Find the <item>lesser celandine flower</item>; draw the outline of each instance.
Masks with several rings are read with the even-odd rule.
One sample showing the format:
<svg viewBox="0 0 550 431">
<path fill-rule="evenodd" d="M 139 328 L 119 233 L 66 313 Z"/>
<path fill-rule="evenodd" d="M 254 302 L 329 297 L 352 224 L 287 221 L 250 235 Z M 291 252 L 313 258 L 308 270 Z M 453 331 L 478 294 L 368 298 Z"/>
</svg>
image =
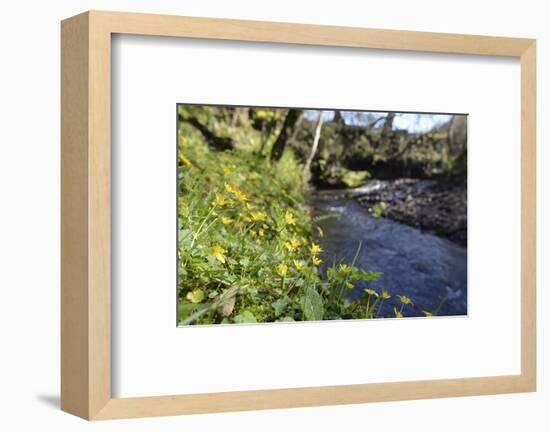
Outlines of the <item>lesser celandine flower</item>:
<svg viewBox="0 0 550 431">
<path fill-rule="evenodd" d="M 344 274 L 350 273 L 351 271 L 351 267 L 349 265 L 345 264 L 340 264 L 339 267 L 340 272 Z"/>
<path fill-rule="evenodd" d="M 255 208 L 255 206 L 247 202 L 245 205 L 245 208 L 250 211 L 251 210 Z"/>
<path fill-rule="evenodd" d="M 231 201 L 227 198 L 224 196 L 216 193 L 214 200 L 215 205 L 222 207 L 229 204 Z"/>
<path fill-rule="evenodd" d="M 213 256 L 222 263 L 225 263 L 226 260 L 225 259 L 224 253 L 227 251 L 220 246 L 216 245 L 217 246 L 213 246 L 210 250 L 210 254 Z"/>
<path fill-rule="evenodd" d="M 227 225 L 231 223 L 232 221 L 231 219 L 225 216 L 222 216 L 221 220 L 224 225 Z"/>
<path fill-rule="evenodd" d="M 390 299 L 391 297 L 390 293 L 387 290 L 383 289 L 381 293 L 381 297 L 386 300 L 386 299 Z"/>
<path fill-rule="evenodd" d="M 235 188 L 231 185 L 227 183 L 224 183 L 224 187 L 226 190 L 227 191 L 231 193 L 234 193 Z"/>
<path fill-rule="evenodd" d="M 189 168 L 193 167 L 193 164 L 182 154 L 180 154 L 179 157 L 179 161 L 184 165 Z"/>
<path fill-rule="evenodd" d="M 311 255 L 315 256 L 322 252 L 323 251 L 321 247 L 317 244 L 313 242 L 311 245 L 310 250 Z"/>
<path fill-rule="evenodd" d="M 427 317 L 432 317 L 433 315 L 433 313 L 423 310 L 422 309 L 423 314 Z"/>
<path fill-rule="evenodd" d="M 293 262 L 296 269 L 299 271 L 303 270 L 305 267 L 305 266 L 304 262 L 298 260 L 294 260 Z"/>
<path fill-rule="evenodd" d="M 377 297 L 379 296 L 377 292 L 371 289 L 367 288 L 368 289 L 364 289 L 366 293 L 372 296 L 376 296 Z"/>
<path fill-rule="evenodd" d="M 251 214 L 252 220 L 257 221 L 266 221 L 267 219 L 267 214 L 264 212 L 258 211 L 260 212 L 252 212 Z"/>
<path fill-rule="evenodd" d="M 276 271 L 281 277 L 285 277 L 287 273 L 288 269 L 287 265 L 281 263 L 276 266 Z"/>
<path fill-rule="evenodd" d="M 313 265 L 317 266 L 321 264 L 322 262 L 322 260 L 316 256 L 312 256 L 312 261 Z"/>
<path fill-rule="evenodd" d="M 393 308 L 394 312 L 396 318 L 403 318 L 402 312 L 398 311 L 395 307 Z"/>
<path fill-rule="evenodd" d="M 237 189 L 233 193 L 237 199 L 244 202 L 249 200 L 249 198 L 246 194 L 241 191 Z"/>
<path fill-rule="evenodd" d="M 345 284 L 348 289 L 353 289 L 354 287 L 354 286 L 351 282 L 347 281 L 346 280 Z"/>
<path fill-rule="evenodd" d="M 291 225 L 295 225 L 296 221 L 296 219 L 294 215 L 288 210 L 287 210 L 284 217 L 285 217 L 285 220 L 286 224 Z"/>
<path fill-rule="evenodd" d="M 300 243 L 300 242 L 296 237 L 292 237 L 290 240 L 284 243 L 285 247 L 290 251 L 294 251 L 295 250 L 299 247 Z"/>
<path fill-rule="evenodd" d="M 233 166 L 229 166 L 224 164 L 221 164 L 222 171 L 226 174 L 226 175 L 231 173 L 234 169 L 234 167 Z"/>
<path fill-rule="evenodd" d="M 402 303 L 407 305 L 412 303 L 411 299 L 406 296 L 401 295 L 397 294 L 399 295 L 396 295 Z"/>
<path fill-rule="evenodd" d="M 247 201 L 249 200 L 248 196 L 244 193 L 238 188 L 227 183 L 224 183 L 224 188 L 229 192 L 233 194 L 238 200 L 243 201 Z"/>
</svg>

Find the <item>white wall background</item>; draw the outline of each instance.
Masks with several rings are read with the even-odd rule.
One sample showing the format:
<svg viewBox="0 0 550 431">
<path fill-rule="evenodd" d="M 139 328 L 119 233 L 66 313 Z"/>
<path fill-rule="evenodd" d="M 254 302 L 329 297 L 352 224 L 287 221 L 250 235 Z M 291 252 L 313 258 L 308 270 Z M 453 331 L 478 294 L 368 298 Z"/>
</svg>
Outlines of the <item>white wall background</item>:
<svg viewBox="0 0 550 431">
<path fill-rule="evenodd" d="M 368 428 L 420 430 L 515 429 L 547 429 L 550 422 L 546 412 L 550 397 L 550 375 L 544 362 L 548 357 L 548 345 L 542 340 L 550 324 L 548 313 L 550 298 L 544 293 L 550 274 L 544 264 L 550 257 L 549 213 L 550 209 L 550 171 L 542 169 L 550 163 L 550 152 L 544 144 L 550 137 L 550 129 L 543 121 L 550 116 L 550 94 L 546 77 L 550 75 L 550 34 L 544 2 L 529 0 L 519 2 L 399 0 L 358 1 L 282 0 L 267 2 L 240 0 L 139 0 L 38 2 L 21 0 L 3 4 L 0 22 L 2 63 L 0 67 L 0 197 L 0 319 L 2 352 L 0 356 L 0 425 L 6 429 L 180 430 L 185 429 L 251 430 Z M 90 424 L 58 411 L 59 393 L 59 20 L 87 9 L 104 9 L 371 27 L 529 37 L 538 38 L 539 116 L 538 188 L 539 392 L 528 394 L 361 405 L 107 422 Z"/>
</svg>

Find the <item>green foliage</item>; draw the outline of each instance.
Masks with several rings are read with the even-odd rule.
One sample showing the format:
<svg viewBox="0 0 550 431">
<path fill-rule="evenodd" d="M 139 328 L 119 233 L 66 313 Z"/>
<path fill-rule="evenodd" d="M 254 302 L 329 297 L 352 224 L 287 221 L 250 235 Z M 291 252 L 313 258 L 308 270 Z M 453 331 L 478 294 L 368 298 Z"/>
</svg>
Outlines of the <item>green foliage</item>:
<svg viewBox="0 0 550 431">
<path fill-rule="evenodd" d="M 314 287 L 310 286 L 302 288 L 302 294 L 300 300 L 300 304 L 305 320 L 322 320 L 324 315 L 324 310 L 323 301 L 321 297 Z"/>
<path fill-rule="evenodd" d="M 369 176 L 369 171 L 345 171 L 342 175 L 342 182 L 348 187 L 357 187 L 364 183 Z"/>
</svg>

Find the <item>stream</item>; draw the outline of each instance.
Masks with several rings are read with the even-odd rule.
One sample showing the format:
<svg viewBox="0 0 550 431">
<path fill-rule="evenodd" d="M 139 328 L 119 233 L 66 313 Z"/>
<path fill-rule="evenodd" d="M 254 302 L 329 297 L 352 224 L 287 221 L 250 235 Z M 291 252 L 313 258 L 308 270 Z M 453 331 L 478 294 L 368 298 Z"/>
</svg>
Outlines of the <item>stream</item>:
<svg viewBox="0 0 550 431">
<path fill-rule="evenodd" d="M 382 217 L 375 218 L 352 197 L 346 197 L 346 192 L 335 190 L 316 191 L 311 197 L 310 203 L 314 216 L 329 215 L 334 216 L 318 222 L 324 232 L 324 237 L 316 239 L 323 246 L 324 265 L 342 262 L 351 264 L 360 244 L 362 244 L 355 265 L 363 270 L 384 272 L 377 282 L 368 283 L 370 287 L 378 291 L 385 289 L 394 294 L 406 295 L 412 299 L 413 305 L 406 305 L 402 313 L 406 316 L 423 316 L 422 309 L 432 312 L 439 308 L 438 315 L 467 315 L 467 249 L 448 240 L 406 225 L 398 223 Z M 393 307 L 399 305 L 395 297 L 384 303 L 382 314 L 386 316 L 393 316 Z M 364 286 L 359 285 L 350 292 L 350 299 L 356 299 L 362 295 Z"/>
</svg>

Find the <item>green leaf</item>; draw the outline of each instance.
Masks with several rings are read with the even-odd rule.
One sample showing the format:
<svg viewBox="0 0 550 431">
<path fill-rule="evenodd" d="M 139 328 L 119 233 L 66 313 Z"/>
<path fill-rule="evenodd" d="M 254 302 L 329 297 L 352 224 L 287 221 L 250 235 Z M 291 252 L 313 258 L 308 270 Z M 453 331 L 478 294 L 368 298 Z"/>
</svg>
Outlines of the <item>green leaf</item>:
<svg viewBox="0 0 550 431">
<path fill-rule="evenodd" d="M 234 322 L 237 323 L 241 324 L 246 323 L 257 323 L 257 321 L 254 315 L 254 314 L 247 310 L 244 310 L 236 316 L 234 318 Z"/>
<path fill-rule="evenodd" d="M 314 288 L 310 287 L 303 288 L 303 294 L 300 299 L 300 303 L 302 310 L 304 314 L 305 320 L 322 320 L 324 314 L 324 310 L 322 298 L 319 294 Z"/>
<path fill-rule="evenodd" d="M 178 322 L 186 319 L 190 316 L 195 312 L 204 309 L 204 308 L 210 306 L 207 304 L 201 304 L 185 303 L 182 303 L 178 304 Z"/>
<path fill-rule="evenodd" d="M 278 299 L 271 304 L 271 305 L 275 311 L 275 313 L 277 317 L 281 315 L 291 301 L 289 297 L 288 296 L 284 296 L 284 297 Z"/>
</svg>

